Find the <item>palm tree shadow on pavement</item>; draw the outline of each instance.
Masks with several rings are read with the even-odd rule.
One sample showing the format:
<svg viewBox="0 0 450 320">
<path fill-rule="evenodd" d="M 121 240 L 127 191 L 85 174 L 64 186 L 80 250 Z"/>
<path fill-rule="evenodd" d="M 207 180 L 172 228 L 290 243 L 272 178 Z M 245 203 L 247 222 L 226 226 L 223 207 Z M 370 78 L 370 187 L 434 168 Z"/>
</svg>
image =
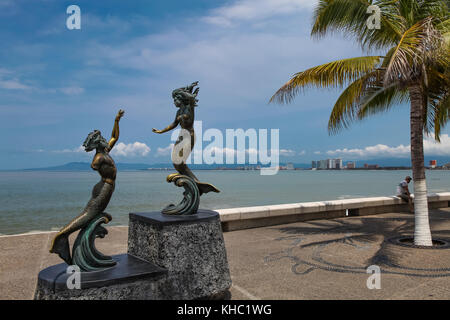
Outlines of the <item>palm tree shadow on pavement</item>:
<svg viewBox="0 0 450 320">
<path fill-rule="evenodd" d="M 450 249 L 445 250 L 447 259 L 438 263 L 435 267 L 429 265 L 437 258 L 427 258 L 430 251 L 436 256 L 443 250 L 428 250 L 413 248 L 405 248 L 389 240 L 401 236 L 411 236 L 414 231 L 414 216 L 409 214 L 388 214 L 390 215 L 342 218 L 330 220 L 311 221 L 294 225 L 290 225 L 274 228 L 284 235 L 273 240 L 283 242 L 288 241 L 288 247 L 283 250 L 269 254 L 264 259 L 266 263 L 287 259 L 293 263 L 292 272 L 296 274 L 306 274 L 317 269 L 339 272 L 366 273 L 367 267 L 373 265 L 377 265 L 386 273 L 425 277 L 450 276 Z M 442 210 L 432 210 L 431 219 L 431 225 L 434 232 L 438 237 L 450 239 L 450 231 L 446 222 L 450 221 L 450 212 Z"/>
</svg>

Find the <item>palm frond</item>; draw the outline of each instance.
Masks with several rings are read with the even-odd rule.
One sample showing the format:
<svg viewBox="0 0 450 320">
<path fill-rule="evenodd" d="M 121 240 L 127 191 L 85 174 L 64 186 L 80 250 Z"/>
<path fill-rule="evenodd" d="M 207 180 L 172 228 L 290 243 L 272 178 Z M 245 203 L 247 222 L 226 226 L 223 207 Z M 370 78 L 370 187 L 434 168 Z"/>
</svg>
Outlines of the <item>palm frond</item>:
<svg viewBox="0 0 450 320">
<path fill-rule="evenodd" d="M 429 85 L 427 89 L 424 105 L 426 106 L 427 112 L 426 116 L 427 118 L 425 130 L 428 134 L 434 130 L 435 139 L 439 141 L 439 138 L 441 130 L 450 119 L 449 116 L 449 110 L 450 108 L 449 103 L 450 72 L 448 66 L 448 60 L 446 64 L 436 66 L 429 68 L 427 73 Z"/>
<path fill-rule="evenodd" d="M 443 129 L 450 119 L 450 94 L 447 93 L 442 99 L 437 102 L 439 103 L 435 105 L 433 109 L 435 111 L 433 116 L 434 120 L 434 135 L 436 140 L 440 142 L 440 138 L 441 130 Z"/>
<path fill-rule="evenodd" d="M 320 0 L 314 12 L 314 21 L 311 33 L 312 37 L 321 38 L 330 32 L 341 31 L 345 35 L 355 37 L 361 45 L 363 49 L 372 48 L 383 48 L 387 46 L 391 46 L 398 42 L 405 29 L 401 21 L 398 17 L 392 18 L 396 11 L 392 9 L 396 1 L 390 1 L 380 0 L 376 1 L 360 0 Z M 371 5 L 375 5 L 381 10 L 380 21 L 382 27 L 379 29 L 372 29 L 368 27 L 367 23 L 370 16 L 368 10 Z"/>
<path fill-rule="evenodd" d="M 387 87 L 383 87 L 373 88 L 367 92 L 367 94 L 363 101 L 357 114 L 358 120 L 362 120 L 370 116 L 380 113 L 388 111 L 395 105 L 401 104 L 408 101 L 409 97 L 408 92 L 405 88 L 401 88 L 398 84 L 392 84 Z"/>
<path fill-rule="evenodd" d="M 379 77 L 379 71 L 373 71 L 356 80 L 347 87 L 341 94 L 335 103 L 328 122 L 328 130 L 331 134 L 335 134 L 344 128 L 348 128 L 350 124 L 355 118 L 358 112 L 361 100 L 364 96 L 368 86 L 373 81 L 372 79 Z"/>
<path fill-rule="evenodd" d="M 300 89 L 308 87 L 317 87 L 321 88 L 338 87 L 342 87 L 347 83 L 355 80 L 373 71 L 379 64 L 382 57 L 378 56 L 369 56 L 365 57 L 361 57 L 339 60 L 311 68 L 301 72 L 297 73 L 271 97 L 270 102 L 287 103 L 291 102 Z"/>
<path fill-rule="evenodd" d="M 352 27 L 358 26 L 361 27 L 365 25 L 367 20 L 367 8 L 372 4 L 368 1 L 352 0 L 320 0 L 314 11 L 313 18 L 314 22 L 311 33 L 312 36 L 321 37 L 325 36 L 328 32 L 337 30 L 342 31 L 348 31 Z"/>
<path fill-rule="evenodd" d="M 326 87 L 339 88 L 349 84 L 343 91 L 333 107 L 328 124 L 329 133 L 334 133 L 349 126 L 351 122 L 364 119 L 374 114 L 387 111 L 392 107 L 409 99 L 408 87 L 412 84 L 421 84 L 423 89 L 423 104 L 424 120 L 423 127 L 426 132 L 435 132 L 435 137 L 438 141 L 440 131 L 450 119 L 449 94 L 450 80 L 450 0 L 319 0 L 314 12 L 314 20 L 311 35 L 319 39 L 332 32 L 341 31 L 346 36 L 354 38 L 365 51 L 382 48 L 388 50 L 384 57 L 373 56 L 340 60 L 305 70 L 296 74 L 271 97 L 270 102 L 289 103 L 300 90 L 309 87 Z M 375 4 L 381 11 L 381 29 L 369 28 L 367 24 L 369 16 L 368 7 Z"/>
<path fill-rule="evenodd" d="M 407 82 L 410 81 L 421 74 L 423 66 L 427 60 L 431 55 L 436 53 L 437 48 L 442 45 L 442 38 L 439 32 L 434 28 L 431 18 L 427 18 L 415 24 L 404 33 L 395 50 L 392 54 L 389 64 L 386 71 L 384 82 L 386 86 L 399 81 Z"/>
</svg>

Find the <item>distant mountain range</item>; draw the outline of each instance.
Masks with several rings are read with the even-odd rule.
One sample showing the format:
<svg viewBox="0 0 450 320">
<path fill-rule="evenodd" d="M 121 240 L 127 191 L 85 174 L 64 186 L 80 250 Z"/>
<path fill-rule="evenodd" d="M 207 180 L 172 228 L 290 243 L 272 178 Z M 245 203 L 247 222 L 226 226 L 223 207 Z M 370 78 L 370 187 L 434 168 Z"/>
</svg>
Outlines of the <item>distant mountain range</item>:
<svg viewBox="0 0 450 320">
<path fill-rule="evenodd" d="M 377 164 L 381 167 L 411 167 L 411 162 L 409 158 L 381 158 L 379 159 L 356 160 L 357 167 L 362 167 L 366 164 Z M 64 165 L 40 168 L 23 169 L 22 171 L 88 171 L 92 170 L 89 162 L 71 162 Z M 145 164 L 143 163 L 116 163 L 117 169 L 123 171 L 134 171 L 139 170 L 173 168 L 172 163 Z M 247 166 L 242 164 L 238 165 L 217 164 L 209 165 L 203 164 L 205 165 L 189 165 L 191 169 L 198 170 L 216 169 L 220 168 L 233 169 L 240 167 Z M 450 162 L 450 157 L 444 156 L 427 157 L 425 159 L 425 166 L 428 166 L 430 160 L 437 160 L 438 167 L 439 166 Z M 311 163 L 294 163 L 294 167 L 304 169 L 311 168 Z M 285 163 L 280 163 L 281 167 L 287 164 Z M 344 166 L 349 160 L 344 160 Z M 247 165 L 251 167 L 255 165 Z"/>
<path fill-rule="evenodd" d="M 20 171 L 88 171 L 92 170 L 89 162 L 73 162 L 58 166 L 24 169 Z M 153 169 L 173 169 L 172 163 L 145 164 L 141 163 L 116 163 L 117 169 L 123 171 L 131 171 Z M 246 165 L 225 165 L 227 164 L 219 165 L 216 164 L 212 165 L 207 165 L 205 164 L 201 165 L 189 164 L 189 167 L 194 170 L 203 170 L 223 168 L 232 169 L 245 166 Z M 304 167 L 309 165 L 303 164 Z"/>
<path fill-rule="evenodd" d="M 24 169 L 21 171 L 91 171 L 92 169 L 89 162 L 71 162 L 63 165 L 50 167 L 36 168 Z M 167 168 L 172 167 L 172 164 L 156 164 L 150 165 L 152 164 L 132 163 L 115 163 L 118 170 L 126 171 L 145 170 L 151 168 Z"/>
</svg>

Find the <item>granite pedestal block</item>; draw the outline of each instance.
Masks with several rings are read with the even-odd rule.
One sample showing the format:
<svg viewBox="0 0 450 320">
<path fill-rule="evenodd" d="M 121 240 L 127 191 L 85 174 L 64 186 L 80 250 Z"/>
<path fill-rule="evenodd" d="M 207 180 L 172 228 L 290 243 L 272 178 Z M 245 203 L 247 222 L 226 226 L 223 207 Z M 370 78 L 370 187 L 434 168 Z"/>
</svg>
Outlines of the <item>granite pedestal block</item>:
<svg viewBox="0 0 450 320">
<path fill-rule="evenodd" d="M 164 215 L 159 212 L 145 213 L 130 213 L 129 225 L 128 250 L 129 254 L 145 260 L 167 270 L 168 273 L 159 284 L 160 295 L 168 299 L 212 299 L 229 297 L 229 289 L 231 285 L 231 280 L 224 242 L 219 215 L 217 212 L 208 210 L 199 210 L 196 215 L 184 216 L 174 216 Z"/>
<path fill-rule="evenodd" d="M 69 289 L 67 281 L 72 274 L 67 273 L 68 264 L 63 263 L 46 268 L 39 273 L 35 299 L 40 300 L 82 299 L 103 300 L 137 299 L 141 300 L 182 299 L 226 299 L 230 297 L 231 280 L 219 215 L 216 211 L 200 210 L 197 215 L 187 216 L 167 216 L 158 212 L 148 213 L 130 213 L 128 244 L 128 253 L 111 257 L 117 262 L 115 266 L 99 271 L 80 273 L 80 288 Z"/>
<path fill-rule="evenodd" d="M 89 299 L 96 300 L 101 300 L 106 299 L 110 300 L 159 299 L 165 299 L 160 294 L 159 286 L 167 274 L 166 270 L 151 263 L 127 254 L 118 255 L 111 257 L 118 263 L 114 266 L 104 270 L 92 272 L 80 272 L 80 288 L 68 289 L 67 280 L 72 275 L 67 273 L 68 264 L 63 263 L 46 268 L 39 273 L 37 286 L 34 299 L 41 300 Z"/>
</svg>

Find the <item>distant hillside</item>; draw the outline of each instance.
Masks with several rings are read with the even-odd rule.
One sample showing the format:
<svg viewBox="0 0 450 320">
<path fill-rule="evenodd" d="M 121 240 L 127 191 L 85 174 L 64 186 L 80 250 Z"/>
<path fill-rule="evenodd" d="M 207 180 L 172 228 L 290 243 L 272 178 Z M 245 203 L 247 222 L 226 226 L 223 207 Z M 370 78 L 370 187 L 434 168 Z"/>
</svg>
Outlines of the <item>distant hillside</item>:
<svg viewBox="0 0 450 320">
<path fill-rule="evenodd" d="M 89 162 L 72 162 L 63 165 L 57 166 L 39 168 L 35 168 L 23 169 L 23 171 L 88 171 L 92 170 Z M 166 168 L 173 169 L 172 163 L 145 164 L 139 163 L 136 164 L 132 163 L 116 163 L 117 170 L 126 171 L 144 170 L 151 169 L 162 169 Z M 215 164 L 209 165 L 205 164 L 197 165 L 193 164 L 189 164 L 189 167 L 194 170 L 207 170 L 223 168 L 230 169 L 235 169 L 240 167 L 247 166 L 241 164 L 235 165 L 219 164 Z M 307 168 L 311 166 L 308 164 L 299 164 L 295 167 L 302 168 Z M 283 162 L 279 165 L 285 165 Z M 256 166 L 254 165 L 247 165 L 250 166 Z"/>
<path fill-rule="evenodd" d="M 411 162 L 409 158 L 381 158 L 379 159 L 356 160 L 357 167 L 360 168 L 364 166 L 364 164 L 377 164 L 381 167 L 411 167 Z M 62 165 L 49 167 L 24 169 L 24 171 L 88 171 L 92 170 L 89 162 L 72 162 Z M 153 169 L 169 168 L 172 169 L 173 167 L 172 163 L 145 164 L 143 163 L 116 163 L 117 169 L 123 171 L 129 171 Z M 233 165 L 223 164 L 214 164 L 210 165 L 204 164 L 200 165 L 190 164 L 189 167 L 194 170 L 206 170 L 226 168 L 227 169 L 234 169 L 245 166 L 249 166 L 252 167 L 257 165 L 249 165 L 237 164 Z M 425 156 L 425 166 L 428 166 L 430 160 L 437 160 L 438 166 L 441 166 L 447 163 L 450 163 L 450 157 L 446 156 Z M 297 168 L 306 169 L 311 168 L 311 163 L 294 163 L 294 167 Z M 344 159 L 343 162 L 345 166 L 349 160 Z M 279 164 L 285 166 L 285 162 Z"/>
<path fill-rule="evenodd" d="M 39 168 L 24 169 L 24 171 L 88 171 L 92 170 L 90 166 L 90 163 L 86 162 L 73 162 L 62 165 L 49 167 Z M 153 168 L 170 167 L 173 165 L 169 164 L 152 164 L 154 165 L 146 164 L 120 163 L 116 163 L 117 169 L 125 171 L 130 170 L 144 170 L 149 168 Z"/>
<path fill-rule="evenodd" d="M 90 163 L 84 162 L 72 162 L 63 165 L 57 166 L 39 168 L 35 168 L 23 169 L 23 171 L 85 171 L 92 170 L 90 167 Z"/>
</svg>

